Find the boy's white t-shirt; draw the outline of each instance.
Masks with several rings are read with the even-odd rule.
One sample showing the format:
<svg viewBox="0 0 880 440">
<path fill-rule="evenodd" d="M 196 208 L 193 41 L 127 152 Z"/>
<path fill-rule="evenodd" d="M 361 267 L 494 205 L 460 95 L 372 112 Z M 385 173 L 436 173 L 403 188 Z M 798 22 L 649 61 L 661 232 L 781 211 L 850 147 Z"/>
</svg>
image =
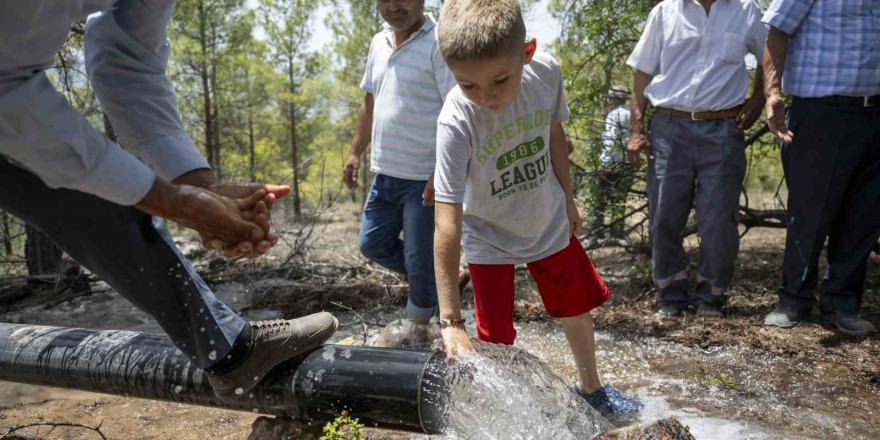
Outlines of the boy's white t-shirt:
<svg viewBox="0 0 880 440">
<path fill-rule="evenodd" d="M 566 103 L 559 63 L 549 54 L 538 52 L 524 69 L 521 87 L 515 99 L 503 110 L 497 113 L 479 106 L 467 99 L 459 87 L 455 87 L 448 95 L 438 120 L 437 157 L 435 176 L 435 197 L 438 202 L 463 203 L 462 245 L 469 264 L 516 264 L 533 262 L 559 252 L 568 245 L 570 238 L 564 193 L 555 175 L 550 156 L 550 125 L 566 121 L 570 113 Z"/>
</svg>

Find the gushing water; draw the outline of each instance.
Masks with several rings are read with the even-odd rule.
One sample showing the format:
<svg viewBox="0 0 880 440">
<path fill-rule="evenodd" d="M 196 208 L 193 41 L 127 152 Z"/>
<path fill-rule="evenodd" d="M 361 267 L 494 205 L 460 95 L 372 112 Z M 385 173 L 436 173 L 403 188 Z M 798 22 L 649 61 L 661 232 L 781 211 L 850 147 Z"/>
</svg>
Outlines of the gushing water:
<svg viewBox="0 0 880 440">
<path fill-rule="evenodd" d="M 524 351 L 511 347 L 484 343 L 474 341 L 477 355 L 459 357 L 452 366 L 450 378 L 451 398 L 448 410 L 449 424 L 447 440 L 514 440 L 543 439 L 576 440 L 590 439 L 611 429 L 611 425 L 571 390 L 571 385 L 558 376 L 536 357 Z"/>
</svg>

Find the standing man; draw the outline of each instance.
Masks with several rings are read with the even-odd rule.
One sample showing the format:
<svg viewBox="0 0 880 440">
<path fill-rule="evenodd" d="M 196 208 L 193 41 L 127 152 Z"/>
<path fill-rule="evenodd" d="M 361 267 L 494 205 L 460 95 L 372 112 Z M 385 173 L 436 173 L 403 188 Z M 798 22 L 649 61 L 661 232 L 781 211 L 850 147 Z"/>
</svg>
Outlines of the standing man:
<svg viewBox="0 0 880 440">
<path fill-rule="evenodd" d="M 290 188 L 265 185 L 220 185 L 181 124 L 172 86 L 164 74 L 170 52 L 165 29 L 173 11 L 175 0 L 133 1 L 34 0 L 0 3 L 0 207 L 45 232 L 55 243 L 158 322 L 179 350 L 208 373 L 207 379 L 221 399 L 235 399 L 248 392 L 278 363 L 320 344 L 335 332 L 337 321 L 326 312 L 294 320 L 247 322 L 218 300 L 174 244 L 163 217 L 200 232 L 209 248 L 225 248 L 227 255 L 259 256 L 278 240 L 269 234 L 268 211 L 275 199 L 289 193 Z M 54 54 L 63 47 L 73 22 L 96 12 L 85 27 L 85 60 L 90 82 L 126 149 L 121 148 L 102 135 L 54 89 L 44 70 L 54 64 Z"/>
<path fill-rule="evenodd" d="M 783 263 L 783 283 L 778 292 L 779 304 L 765 319 L 765 325 L 790 327 L 809 317 L 816 300 L 814 291 L 818 281 L 818 260 L 827 237 L 828 241 L 828 266 L 824 276 L 820 310 L 843 334 L 860 337 L 876 330 L 874 325 L 859 316 L 869 254 L 880 235 L 880 0 L 775 0 L 764 16 L 764 22 L 771 26 L 764 58 L 764 69 L 767 81 L 767 113 L 770 129 L 781 139 L 783 167 L 789 190 L 787 238 Z M 784 90 L 794 96 L 786 118 L 786 108 L 780 92 L 780 78 Z"/>
<path fill-rule="evenodd" d="M 626 204 L 627 192 L 632 182 L 632 169 L 627 166 L 626 149 L 630 138 L 631 110 L 625 105 L 630 93 L 622 87 L 614 87 L 608 91 L 607 106 L 608 112 L 604 121 L 604 130 L 602 136 L 602 150 L 600 154 L 600 167 L 598 177 L 599 193 L 595 210 L 595 224 L 592 230 L 599 230 L 604 227 L 605 214 L 609 212 L 612 224 L 609 228 L 610 236 L 616 238 L 623 238 L 625 227 L 622 217 Z"/>
<path fill-rule="evenodd" d="M 678 317 L 688 305 L 689 293 L 687 263 L 682 245 L 682 234 L 694 201 L 701 242 L 694 301 L 699 317 L 721 317 L 726 298 L 725 290 L 730 286 L 739 245 L 736 215 L 746 167 L 744 133 L 760 116 L 764 103 L 761 70 L 757 71 L 752 97 L 745 99 L 749 78 L 744 59 L 746 53 L 761 54 L 768 34 L 761 20 L 761 11 L 753 0 L 664 0 L 651 11 L 641 38 L 627 62 L 635 71 L 632 106 L 631 135 L 627 154 L 635 167 L 640 167 L 640 151 L 648 154 L 648 178 L 650 227 L 653 237 L 653 271 L 659 290 L 659 316 Z M 649 140 L 642 125 L 648 100 L 655 109 Z"/>
<path fill-rule="evenodd" d="M 364 208 L 358 246 L 364 256 L 388 269 L 408 277 L 410 289 L 406 310 L 411 320 L 394 324 L 403 327 L 394 332 L 386 331 L 386 344 L 400 346 L 430 341 L 428 321 L 435 314 L 437 302 L 433 263 L 434 199 L 433 173 L 435 164 L 436 123 L 447 94 L 456 84 L 438 49 L 434 20 L 424 14 L 424 0 L 378 0 L 378 8 L 388 26 L 373 38 L 361 87 L 367 93 L 359 112 L 355 136 L 343 172 L 343 180 L 349 188 L 355 188 L 361 155 L 372 140 L 371 170 L 376 174 Z M 388 340 L 393 332 L 396 340 Z"/>
</svg>

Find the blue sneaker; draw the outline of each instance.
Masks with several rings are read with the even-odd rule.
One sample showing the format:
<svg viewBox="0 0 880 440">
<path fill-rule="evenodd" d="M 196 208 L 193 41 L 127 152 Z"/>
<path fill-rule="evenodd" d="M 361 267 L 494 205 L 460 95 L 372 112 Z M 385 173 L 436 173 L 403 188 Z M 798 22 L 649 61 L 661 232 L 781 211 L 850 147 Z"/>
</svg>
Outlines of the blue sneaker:
<svg viewBox="0 0 880 440">
<path fill-rule="evenodd" d="M 579 384 L 575 382 L 574 387 L 574 391 L 586 400 L 588 404 L 605 417 L 613 420 L 628 419 L 638 414 L 642 411 L 644 404 L 635 399 L 629 397 L 624 394 L 610 385 L 606 385 L 591 393 L 587 393 L 580 388 Z"/>
</svg>

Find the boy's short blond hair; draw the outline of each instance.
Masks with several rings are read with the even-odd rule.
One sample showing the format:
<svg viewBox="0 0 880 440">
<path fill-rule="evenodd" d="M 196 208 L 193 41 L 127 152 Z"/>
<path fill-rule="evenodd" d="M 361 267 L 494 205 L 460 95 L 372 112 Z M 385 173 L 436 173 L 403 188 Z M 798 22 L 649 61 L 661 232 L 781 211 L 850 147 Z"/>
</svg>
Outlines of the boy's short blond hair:
<svg viewBox="0 0 880 440">
<path fill-rule="evenodd" d="M 522 11 L 517 0 L 447 0 L 441 10 L 437 33 L 440 51 L 447 61 L 480 61 L 493 58 L 501 54 L 522 55 L 526 32 Z"/>
</svg>

